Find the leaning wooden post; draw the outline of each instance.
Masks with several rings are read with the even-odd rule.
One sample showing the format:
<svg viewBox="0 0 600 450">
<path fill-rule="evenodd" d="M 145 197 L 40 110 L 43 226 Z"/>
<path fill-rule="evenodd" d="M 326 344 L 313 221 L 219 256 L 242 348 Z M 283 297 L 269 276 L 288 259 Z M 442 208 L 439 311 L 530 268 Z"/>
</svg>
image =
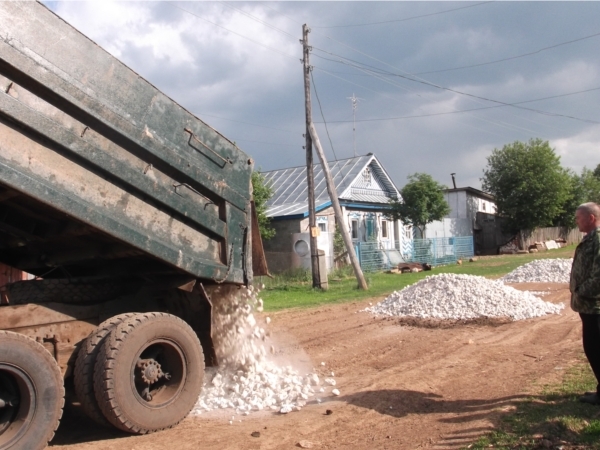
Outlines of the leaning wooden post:
<svg viewBox="0 0 600 450">
<path fill-rule="evenodd" d="M 351 238 L 348 231 L 346 221 L 344 220 L 337 193 L 322 147 L 313 123 L 308 124 L 311 137 L 322 166 L 325 177 L 327 188 L 334 211 L 336 219 L 341 228 L 341 233 L 357 279 L 359 289 L 367 290 L 368 287 L 352 244 Z"/>
</svg>

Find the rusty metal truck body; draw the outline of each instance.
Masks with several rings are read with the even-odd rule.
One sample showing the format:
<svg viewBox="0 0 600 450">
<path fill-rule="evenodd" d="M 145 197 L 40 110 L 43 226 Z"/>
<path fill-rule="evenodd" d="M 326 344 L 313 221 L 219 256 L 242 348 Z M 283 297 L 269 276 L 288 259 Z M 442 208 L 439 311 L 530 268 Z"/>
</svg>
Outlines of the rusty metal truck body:
<svg viewBox="0 0 600 450">
<path fill-rule="evenodd" d="M 211 334 L 211 303 L 227 300 L 239 286 L 252 284 L 253 261 L 263 263 L 257 226 L 253 226 L 251 187 L 252 160 L 233 144 L 38 2 L 0 2 L 0 262 L 33 275 L 34 279 L 4 286 L 0 308 L 0 411 L 0 448 L 43 448 L 57 427 L 62 407 L 63 378 L 73 376 L 83 409 L 98 421 L 135 433 L 151 432 L 174 425 L 186 415 L 200 390 L 204 365 L 217 365 Z M 28 358 L 43 368 L 45 382 L 29 368 Z M 45 399 L 42 389 L 56 391 Z"/>
</svg>

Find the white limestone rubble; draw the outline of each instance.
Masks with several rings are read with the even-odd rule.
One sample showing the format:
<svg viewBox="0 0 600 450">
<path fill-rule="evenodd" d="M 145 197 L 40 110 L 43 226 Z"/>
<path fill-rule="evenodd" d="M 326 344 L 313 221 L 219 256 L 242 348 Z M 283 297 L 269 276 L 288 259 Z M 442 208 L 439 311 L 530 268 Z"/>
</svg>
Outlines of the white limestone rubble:
<svg viewBox="0 0 600 450">
<path fill-rule="evenodd" d="M 518 283 L 529 282 L 568 283 L 570 278 L 570 273 L 573 259 L 538 259 L 518 267 L 508 274 L 501 278 L 501 281 L 508 283 Z"/>
<path fill-rule="evenodd" d="M 500 281 L 492 280 L 477 276 L 454 274 L 438 274 L 424 279 L 399 291 L 394 292 L 383 301 L 364 310 L 377 315 L 390 316 L 407 316 L 421 318 L 444 319 L 509 318 L 513 320 L 521 320 L 551 314 L 558 314 L 565 306 L 561 304 L 557 305 L 542 300 L 528 292 L 520 291 L 505 285 Z"/>
<path fill-rule="evenodd" d="M 317 373 L 313 372 L 303 375 L 296 369 L 291 366 L 278 364 L 269 353 L 274 353 L 274 348 L 268 340 L 269 333 L 265 329 L 270 320 L 257 319 L 252 312 L 262 310 L 262 300 L 257 298 L 258 292 L 253 289 L 240 289 L 223 286 L 222 290 L 228 290 L 227 296 L 215 295 L 213 302 L 213 339 L 219 366 L 215 368 L 207 368 L 202 392 L 191 414 L 196 414 L 221 409 L 235 410 L 237 415 L 247 415 L 255 411 L 268 410 L 285 414 L 299 410 L 306 405 L 309 400 L 319 400 L 326 392 Z M 335 380 L 327 378 L 326 390 L 335 385 Z M 218 298 L 228 298 L 224 301 L 218 301 Z"/>
</svg>

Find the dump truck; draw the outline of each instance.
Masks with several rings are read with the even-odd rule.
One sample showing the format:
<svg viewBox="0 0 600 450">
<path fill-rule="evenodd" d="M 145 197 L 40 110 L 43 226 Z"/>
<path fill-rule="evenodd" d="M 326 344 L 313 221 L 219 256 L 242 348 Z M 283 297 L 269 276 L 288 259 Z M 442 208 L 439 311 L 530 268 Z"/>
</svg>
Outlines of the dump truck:
<svg viewBox="0 0 600 450">
<path fill-rule="evenodd" d="M 219 365 L 212 333 L 214 305 L 228 303 L 257 276 L 267 273 L 252 197 L 251 176 L 254 161 L 244 152 L 39 2 L 0 2 L 0 263 L 29 274 L 28 279 L 0 287 L 0 449 L 44 449 L 58 427 L 64 403 L 65 379 L 73 387 L 83 411 L 98 423 L 141 435 L 173 426 L 189 414 L 201 392 L 205 367 Z"/>
</svg>

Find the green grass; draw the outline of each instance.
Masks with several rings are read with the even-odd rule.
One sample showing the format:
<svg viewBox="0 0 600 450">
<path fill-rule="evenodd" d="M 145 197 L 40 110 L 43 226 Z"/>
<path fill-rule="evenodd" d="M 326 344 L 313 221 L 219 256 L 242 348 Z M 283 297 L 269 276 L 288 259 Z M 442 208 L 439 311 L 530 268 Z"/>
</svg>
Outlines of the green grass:
<svg viewBox="0 0 600 450">
<path fill-rule="evenodd" d="M 596 381 L 587 363 L 579 363 L 567 371 L 562 383 L 543 387 L 540 393 L 516 404 L 516 409 L 502 418 L 497 430 L 464 448 L 473 449 L 519 449 L 523 450 L 543 448 L 582 449 L 600 449 L 600 407 L 579 403 L 578 398 L 583 392 L 595 389 Z"/>
<path fill-rule="evenodd" d="M 298 270 L 277 276 L 273 279 L 262 277 L 265 288 L 261 294 L 267 311 L 273 311 L 295 307 L 312 307 L 328 304 L 340 303 L 389 295 L 394 291 L 399 290 L 424 278 L 429 275 L 440 273 L 457 273 L 484 276 L 493 278 L 501 276 L 513 270 L 517 267 L 535 259 L 550 258 L 568 258 L 573 256 L 574 246 L 540 253 L 517 255 L 505 255 L 493 257 L 484 257 L 475 262 L 464 261 L 462 265 L 453 264 L 434 268 L 431 272 L 425 272 L 405 274 L 370 273 L 365 274 L 370 290 L 362 291 L 357 289 L 357 284 L 352 271 L 348 267 L 331 275 L 328 290 L 313 289 L 310 272 L 306 270 Z"/>
</svg>

